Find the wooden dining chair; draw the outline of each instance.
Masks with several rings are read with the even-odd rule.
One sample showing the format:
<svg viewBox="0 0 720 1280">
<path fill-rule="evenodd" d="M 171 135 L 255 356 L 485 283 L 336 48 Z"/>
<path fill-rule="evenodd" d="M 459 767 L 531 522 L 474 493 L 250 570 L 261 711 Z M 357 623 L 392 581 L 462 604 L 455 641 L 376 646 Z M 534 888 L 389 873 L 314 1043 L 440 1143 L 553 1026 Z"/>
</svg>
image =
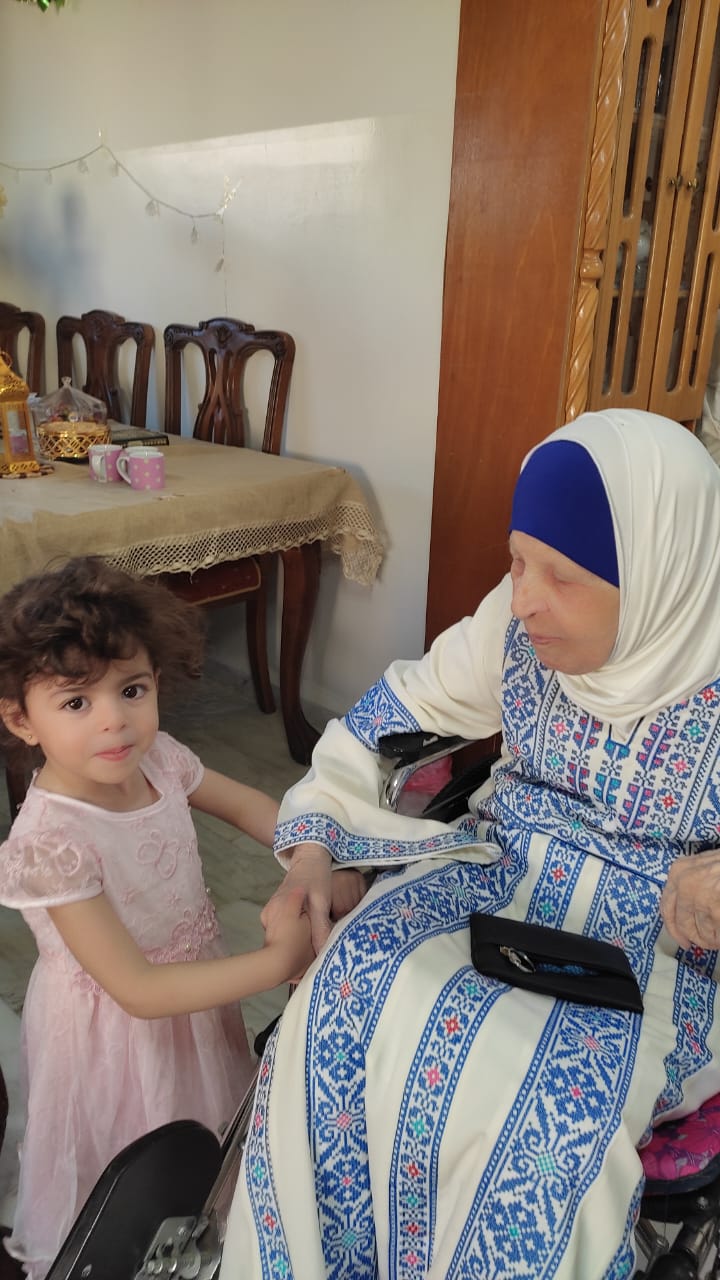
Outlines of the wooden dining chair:
<svg viewBox="0 0 720 1280">
<path fill-rule="evenodd" d="M 59 382 L 64 376 L 73 379 L 74 338 L 80 337 L 85 349 L 86 378 L 82 390 L 106 403 L 110 418 L 144 428 L 146 424 L 148 388 L 150 365 L 155 339 L 154 328 L 150 325 L 125 320 L 122 316 L 107 311 L 95 309 L 76 317 L 66 315 L 59 318 L 56 328 Z M 134 342 L 136 347 L 132 384 L 129 400 L 129 411 L 123 407 L 119 386 L 118 359 L 120 348 L 130 341 Z"/>
<path fill-rule="evenodd" d="M 258 352 L 270 353 L 273 359 L 266 405 L 261 448 L 264 452 L 280 454 L 288 395 L 296 345 L 288 333 L 275 330 L 257 331 L 251 324 L 225 317 L 203 321 L 196 327 L 174 324 L 164 330 L 166 369 L 165 432 L 181 435 L 183 391 L 187 386 L 187 369 L 183 372 L 188 347 L 196 347 L 202 354 L 204 384 L 193 424 L 194 437 L 225 446 L 249 447 L 250 439 L 245 382 L 247 363 Z M 276 709 L 268 672 L 266 627 L 267 575 L 272 558 L 254 556 L 239 560 L 234 560 L 189 574 L 167 574 L 164 580 L 176 593 L 193 602 L 211 607 L 246 600 L 248 657 L 253 685 L 260 710 L 269 713 Z"/>
<path fill-rule="evenodd" d="M 45 346 L 45 320 L 39 312 L 23 310 L 14 304 L 0 301 L 0 350 L 5 351 L 10 356 L 13 370 L 24 378 L 31 391 L 40 394 L 44 391 L 42 387 Z M 26 361 L 23 369 L 18 354 L 18 339 L 26 330 L 28 335 Z"/>
<path fill-rule="evenodd" d="M 182 356 L 189 344 L 201 349 L 204 363 L 205 385 L 193 427 L 193 434 L 196 438 L 234 446 L 246 446 L 248 414 L 244 393 L 244 378 L 249 359 L 257 352 L 268 352 L 274 357 L 266 409 L 261 451 L 280 454 L 287 399 L 295 352 L 295 343 L 288 333 L 275 330 L 256 331 L 251 324 L 224 317 L 202 321 L 197 328 L 176 324 L 168 326 L 164 333 L 166 371 L 165 430 L 178 435 L 181 430 Z"/>
</svg>

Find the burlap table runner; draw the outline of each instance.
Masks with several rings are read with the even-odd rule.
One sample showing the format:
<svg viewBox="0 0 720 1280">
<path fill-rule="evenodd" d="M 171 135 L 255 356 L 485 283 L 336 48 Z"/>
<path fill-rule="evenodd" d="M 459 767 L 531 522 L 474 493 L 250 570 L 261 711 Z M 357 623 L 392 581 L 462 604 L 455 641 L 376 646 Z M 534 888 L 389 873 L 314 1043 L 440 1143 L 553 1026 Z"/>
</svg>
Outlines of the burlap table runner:
<svg viewBox="0 0 720 1280">
<path fill-rule="evenodd" d="M 136 492 L 124 483 L 104 485 L 90 479 L 87 466 L 59 463 L 50 476 L 0 480 L 0 590 L 61 558 L 93 552 L 141 576 L 192 569 L 321 540 L 340 556 L 345 576 L 364 584 L 372 583 L 383 555 L 383 544 L 360 486 L 344 469 L 318 463 L 177 438 L 166 449 L 166 487 L 160 491 Z"/>
</svg>

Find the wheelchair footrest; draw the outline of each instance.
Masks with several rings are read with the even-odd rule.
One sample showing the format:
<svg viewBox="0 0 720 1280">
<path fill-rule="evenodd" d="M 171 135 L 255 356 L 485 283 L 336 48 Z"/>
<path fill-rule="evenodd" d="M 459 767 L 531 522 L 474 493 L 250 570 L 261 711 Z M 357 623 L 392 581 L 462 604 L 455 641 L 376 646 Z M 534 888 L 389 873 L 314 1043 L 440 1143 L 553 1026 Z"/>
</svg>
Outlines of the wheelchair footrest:
<svg viewBox="0 0 720 1280">
<path fill-rule="evenodd" d="M 171 1277 L 175 1280 L 212 1280 L 219 1268 L 222 1249 L 214 1213 L 208 1216 L 177 1218 L 166 1219 L 157 1230 L 140 1269 L 133 1280 L 156 1280 L 160 1277 Z"/>
</svg>

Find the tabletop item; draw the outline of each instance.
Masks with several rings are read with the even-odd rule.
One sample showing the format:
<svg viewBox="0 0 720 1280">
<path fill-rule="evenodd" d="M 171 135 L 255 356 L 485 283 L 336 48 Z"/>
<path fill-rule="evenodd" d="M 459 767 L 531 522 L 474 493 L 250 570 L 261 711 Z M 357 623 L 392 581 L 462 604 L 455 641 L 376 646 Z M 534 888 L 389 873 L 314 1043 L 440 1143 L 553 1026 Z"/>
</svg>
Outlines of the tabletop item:
<svg viewBox="0 0 720 1280">
<path fill-rule="evenodd" d="M 115 421 L 110 422 L 111 439 L 113 443 L 119 443 L 122 447 L 139 446 L 156 447 L 169 446 L 169 437 L 165 432 L 142 428 L 129 424 L 119 423 Z"/>
<path fill-rule="evenodd" d="M 86 462 L 90 445 L 110 442 L 110 433 L 107 423 L 107 407 L 103 402 L 71 386 L 70 378 L 64 377 L 60 388 L 47 396 L 32 399 L 32 411 L 39 448 L 44 457 L 55 461 Z"/>
<path fill-rule="evenodd" d="M 165 459 L 160 447 L 133 447 L 122 449 L 116 461 L 118 476 L 136 490 L 158 490 L 164 488 L 165 480 Z"/>
<path fill-rule="evenodd" d="M 31 415 L 28 407 L 29 387 L 11 368 L 12 360 L 6 352 L 0 352 L 0 476 L 19 476 L 36 475 L 40 473 L 40 466 L 35 458 Z"/>
<path fill-rule="evenodd" d="M 115 443 L 92 444 L 88 451 L 90 477 L 101 483 L 114 483 L 119 481 L 117 465 L 119 456 L 122 451 L 122 445 Z"/>
</svg>

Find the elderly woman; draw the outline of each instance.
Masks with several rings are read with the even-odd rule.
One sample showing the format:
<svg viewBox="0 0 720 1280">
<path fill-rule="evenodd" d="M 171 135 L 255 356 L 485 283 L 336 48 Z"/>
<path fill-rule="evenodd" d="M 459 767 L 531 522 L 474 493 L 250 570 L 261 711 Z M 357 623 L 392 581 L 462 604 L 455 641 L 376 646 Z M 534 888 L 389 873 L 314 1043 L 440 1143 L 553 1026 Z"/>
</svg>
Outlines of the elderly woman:
<svg viewBox="0 0 720 1280">
<path fill-rule="evenodd" d="M 290 870 L 278 893 L 302 884 L 320 955 L 293 997 L 262 1064 L 254 1124 L 231 1211 L 222 1279 L 349 1280 L 475 1277 L 586 1280 L 630 1276 L 634 1263 L 633 1227 L 643 1182 L 637 1149 L 657 1121 L 692 1110 L 720 1087 L 720 1028 L 713 1024 L 720 908 L 720 471 L 693 435 L 668 420 L 640 412 L 589 413 L 550 436 L 527 457 L 514 494 L 510 537 L 511 571 L 474 614 L 440 636 L 420 662 L 397 662 L 342 720 L 330 723 L 316 749 L 310 774 L 284 797 L 275 848 Z M 475 910 L 604 940 L 623 948 L 644 996 L 644 1013 L 554 999 L 482 975 L 471 964 L 468 918 Z M 416 728 L 475 739 L 502 730 L 503 752 L 490 784 L 472 799 L 472 814 L 451 826 L 381 811 L 379 735 Z M 349 864 L 381 870 L 368 894 L 326 940 L 332 869 Z"/>
</svg>

